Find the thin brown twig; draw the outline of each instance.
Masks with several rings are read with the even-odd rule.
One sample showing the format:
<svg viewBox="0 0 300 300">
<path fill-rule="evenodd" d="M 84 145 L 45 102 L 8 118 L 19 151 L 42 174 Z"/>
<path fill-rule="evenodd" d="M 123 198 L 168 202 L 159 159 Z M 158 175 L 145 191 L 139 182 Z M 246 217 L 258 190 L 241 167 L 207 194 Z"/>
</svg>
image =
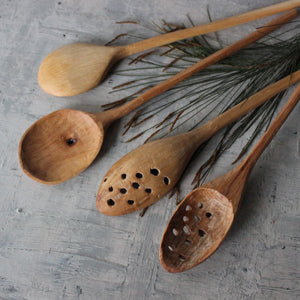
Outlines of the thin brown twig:
<svg viewBox="0 0 300 300">
<path fill-rule="evenodd" d="M 126 141 L 126 143 L 130 142 L 136 139 L 145 133 L 143 132 L 142 132 L 138 134 L 132 138 Z"/>
<path fill-rule="evenodd" d="M 123 126 L 126 127 L 127 127 L 133 123 L 136 119 L 138 115 L 142 110 L 143 109 L 138 109 L 140 110 L 137 110 L 130 120 Z"/>
<path fill-rule="evenodd" d="M 163 56 L 168 54 L 176 49 L 176 47 L 171 47 L 173 48 L 170 48 L 166 51 L 160 54 L 160 56 Z"/>
<path fill-rule="evenodd" d="M 115 23 L 118 24 L 137 24 L 138 26 L 139 23 L 135 21 L 132 21 L 128 20 L 126 21 L 119 21 Z"/>
<path fill-rule="evenodd" d="M 143 217 L 148 209 L 149 207 L 149 206 L 145 208 L 141 211 L 140 216 L 141 217 Z"/>
<path fill-rule="evenodd" d="M 104 104 L 100 107 L 105 108 L 105 110 L 107 110 L 113 108 L 122 104 L 126 102 L 127 101 L 127 97 L 110 103 Z"/>
<path fill-rule="evenodd" d="M 136 64 L 146 57 L 154 53 L 155 52 L 157 51 L 155 50 L 151 50 L 153 51 L 150 51 L 146 53 L 144 53 L 138 56 L 134 59 L 129 62 L 128 65 L 130 65 L 134 63 L 135 64 Z"/>
<path fill-rule="evenodd" d="M 113 90 L 116 89 L 129 85 L 130 85 L 136 82 L 136 80 L 133 80 L 128 82 L 115 86 L 112 88 Z"/>
<path fill-rule="evenodd" d="M 105 46 L 107 46 L 111 44 L 121 37 L 129 35 L 127 34 L 120 34 L 113 39 L 105 44 Z"/>
<path fill-rule="evenodd" d="M 142 110 L 143 109 L 141 109 L 137 111 L 129 121 L 130 122 L 126 122 L 128 123 L 123 126 L 126 128 L 122 134 L 123 137 L 128 131 L 129 130 L 136 119 L 138 115 Z"/>
<path fill-rule="evenodd" d="M 178 57 L 174 59 L 168 64 L 163 68 L 162 72 L 166 71 L 166 70 L 172 66 L 178 61 L 182 59 L 182 57 Z"/>
<path fill-rule="evenodd" d="M 154 116 L 152 115 L 149 116 L 138 122 L 132 125 L 133 128 L 138 126 L 148 120 Z"/>
<path fill-rule="evenodd" d="M 157 130 L 150 135 L 144 142 L 144 144 L 148 142 L 152 137 L 158 133 L 161 129 L 159 129 Z"/>
<path fill-rule="evenodd" d="M 170 128 L 169 132 L 170 134 L 173 129 L 175 125 L 175 124 L 180 117 L 181 115 L 184 111 L 183 109 L 182 111 L 178 113 Z"/>
<path fill-rule="evenodd" d="M 168 114 L 160 123 L 155 126 L 155 128 L 157 128 L 161 126 L 163 124 L 170 118 L 174 115 L 174 112 L 172 112 Z"/>
</svg>

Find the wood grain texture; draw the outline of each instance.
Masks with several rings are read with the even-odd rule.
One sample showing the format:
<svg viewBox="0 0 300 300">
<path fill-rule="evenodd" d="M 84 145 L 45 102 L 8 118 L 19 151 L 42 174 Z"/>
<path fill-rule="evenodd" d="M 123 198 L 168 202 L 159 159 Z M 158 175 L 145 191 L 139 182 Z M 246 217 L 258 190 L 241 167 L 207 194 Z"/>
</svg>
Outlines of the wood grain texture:
<svg viewBox="0 0 300 300">
<path fill-rule="evenodd" d="M 18 163 L 18 143 L 25 129 L 42 116 L 59 109 L 69 108 L 92 112 L 99 111 L 101 104 L 117 99 L 110 93 L 111 87 L 120 83 L 120 79 L 111 75 L 99 88 L 71 99 L 63 98 L 57 99 L 43 92 L 38 86 L 37 77 L 39 66 L 45 55 L 64 44 L 75 42 L 91 42 L 104 44 L 120 33 L 128 30 L 134 32 L 137 28 L 114 23 L 128 19 L 152 20 L 158 23 L 163 19 L 180 24 L 185 21 L 188 13 L 197 24 L 207 22 L 206 7 L 208 3 L 213 18 L 218 19 L 279 2 L 279 0 L 252 1 L 244 0 L 203 0 L 145 1 L 142 6 L 140 1 L 76 0 L 53 1 L 3 0 L 0 4 L 0 205 L 0 298 L 4 300 L 77 299 L 167 299 L 297 299 L 299 294 L 299 181 L 300 142 L 299 137 L 299 105 L 259 161 L 250 178 L 245 197 L 235 223 L 221 247 L 212 257 L 196 268 L 180 274 L 169 274 L 160 265 L 158 255 L 159 246 L 163 231 L 176 206 L 173 200 L 165 198 L 151 207 L 142 219 L 138 213 L 117 217 L 100 216 L 95 204 L 97 189 L 101 180 L 111 165 L 125 154 L 139 145 L 138 141 L 128 144 L 121 137 L 121 126 L 126 123 L 125 119 L 112 127 L 100 155 L 90 167 L 80 175 L 58 186 L 45 186 L 31 180 L 24 175 Z M 240 150 L 241 144 L 237 143 L 217 166 L 209 179 L 224 173 L 231 168 L 230 164 Z M 232 43 L 266 21 L 221 32 L 227 43 Z M 190 165 L 182 184 L 182 195 L 189 193 L 192 176 L 199 164 Z M 203 152 L 203 156 L 207 155 L 212 146 Z"/>
<path fill-rule="evenodd" d="M 114 47 L 84 43 L 74 43 L 63 46 L 53 51 L 42 61 L 38 74 L 38 81 L 41 88 L 46 92 L 55 96 L 73 96 L 90 90 L 98 85 L 117 61 L 130 55 L 174 42 L 182 39 L 213 32 L 223 29 L 239 25 L 278 13 L 292 9 L 300 5 L 300 0 L 290 0 L 284 2 L 220 20 L 213 22 L 163 34 L 128 45 Z"/>
</svg>

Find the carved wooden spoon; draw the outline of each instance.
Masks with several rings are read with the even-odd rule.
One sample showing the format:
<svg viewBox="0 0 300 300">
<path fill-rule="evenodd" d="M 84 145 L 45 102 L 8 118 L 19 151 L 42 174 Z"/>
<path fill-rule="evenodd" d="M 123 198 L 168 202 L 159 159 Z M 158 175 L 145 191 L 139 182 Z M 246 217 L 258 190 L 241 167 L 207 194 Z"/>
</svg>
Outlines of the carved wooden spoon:
<svg viewBox="0 0 300 300">
<path fill-rule="evenodd" d="M 87 91 L 93 88 L 99 84 L 113 64 L 125 57 L 143 51 L 197 35 L 209 33 L 252 21 L 300 6 L 300 0 L 291 0 L 267 7 L 251 11 L 246 13 L 198 26 L 165 34 L 132 44 L 131 45 L 115 47 L 102 46 L 84 43 L 76 43 L 67 45 L 55 50 L 48 55 L 41 64 L 38 75 L 38 81 L 41 88 L 48 93 L 57 96 L 70 96 L 79 94 Z"/>
<path fill-rule="evenodd" d="M 201 263 L 215 252 L 222 242 L 227 234 L 232 224 L 241 199 L 244 191 L 247 179 L 256 162 L 293 109 L 298 102 L 300 97 L 300 83 L 286 104 L 276 118 L 245 160 L 229 172 L 206 184 L 202 187 L 196 189 L 187 195 L 173 214 L 165 230 L 161 243 L 159 256 L 161 264 L 167 271 L 175 273 L 185 271 Z"/>
<path fill-rule="evenodd" d="M 30 177 L 35 180 L 45 184 L 57 184 L 67 180 L 77 175 L 90 165 L 97 155 L 101 147 L 104 133 L 111 123 L 127 114 L 147 101 L 167 90 L 181 81 L 208 66 L 220 60 L 252 43 L 280 26 L 297 15 L 297 10 L 293 9 L 270 22 L 263 27 L 237 42 L 215 53 L 150 89 L 133 100 L 120 107 L 110 110 L 94 114 L 90 114 L 76 110 L 65 109 L 54 112 L 42 118 L 33 124 L 24 134 L 21 140 L 19 148 L 19 158 L 21 166 L 25 173 Z"/>
<path fill-rule="evenodd" d="M 197 129 L 186 133 L 150 142 L 143 145 L 130 152 L 113 165 L 106 174 L 99 188 L 97 196 L 97 207 L 99 211 L 107 215 L 120 215 L 132 212 L 147 207 L 157 201 L 173 188 L 181 176 L 192 155 L 199 146 L 221 129 L 249 112 L 288 87 L 300 80 L 300 70 L 271 85 L 238 104 Z"/>
</svg>

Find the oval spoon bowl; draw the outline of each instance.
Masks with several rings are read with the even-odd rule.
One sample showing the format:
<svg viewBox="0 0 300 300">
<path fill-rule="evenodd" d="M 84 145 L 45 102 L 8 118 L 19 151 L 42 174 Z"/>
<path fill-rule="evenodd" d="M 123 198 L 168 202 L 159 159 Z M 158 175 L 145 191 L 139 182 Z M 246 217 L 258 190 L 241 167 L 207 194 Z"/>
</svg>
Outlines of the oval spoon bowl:
<svg viewBox="0 0 300 300">
<path fill-rule="evenodd" d="M 166 270 L 173 273 L 183 272 L 202 262 L 215 252 L 225 237 L 230 228 L 234 218 L 233 207 L 230 201 L 220 193 L 212 189 L 205 188 L 201 188 L 187 195 L 186 198 L 189 199 L 188 204 L 183 200 L 170 220 L 165 231 L 163 236 L 159 254 L 161 263 Z"/>
<path fill-rule="evenodd" d="M 97 86 L 110 68 L 118 59 L 119 49 L 113 47 L 101 46 L 85 43 L 72 43 L 59 48 L 50 53 L 43 61 L 40 66 L 38 74 L 38 82 L 40 86 L 45 92 L 55 96 L 71 96 L 79 94 L 91 89 Z"/>
</svg>

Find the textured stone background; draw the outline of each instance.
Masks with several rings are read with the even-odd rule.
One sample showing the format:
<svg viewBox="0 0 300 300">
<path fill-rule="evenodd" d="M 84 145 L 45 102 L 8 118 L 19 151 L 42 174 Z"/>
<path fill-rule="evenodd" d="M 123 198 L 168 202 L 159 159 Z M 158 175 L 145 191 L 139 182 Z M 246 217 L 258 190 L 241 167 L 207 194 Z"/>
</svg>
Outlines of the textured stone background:
<svg viewBox="0 0 300 300">
<path fill-rule="evenodd" d="M 49 52 L 64 44 L 76 41 L 92 41 L 100 44 L 109 41 L 118 34 L 133 29 L 128 25 L 116 25 L 116 21 L 132 19 L 158 23 L 161 19 L 179 23 L 186 20 L 187 13 L 199 24 L 207 21 L 206 7 L 208 3 L 214 19 L 228 16 L 281 1 L 274 0 L 156 0 L 152 1 L 130 0 L 69 0 L 53 1 L 21 0 L 0 0 L 0 225 L 0 299 L 216 299 L 299 299 L 299 153 L 299 105 L 259 161 L 251 176 L 241 210 L 231 231 L 219 250 L 209 259 L 192 270 L 179 274 L 169 274 L 159 265 L 158 252 L 162 233 L 175 207 L 174 201 L 165 198 L 151 207 L 142 219 L 138 213 L 117 217 L 109 217 L 99 214 L 94 203 L 99 183 L 110 166 L 127 152 L 138 146 L 140 142 L 126 144 L 120 136 L 121 126 L 127 118 L 113 125 L 98 159 L 84 172 L 75 178 L 57 186 L 45 186 L 32 181 L 23 174 L 18 163 L 18 143 L 25 129 L 39 118 L 50 112 L 62 108 L 74 108 L 92 112 L 100 110 L 100 105 L 117 99 L 109 91 L 119 80 L 112 75 L 99 87 L 87 93 L 70 98 L 56 98 L 46 94 L 38 87 L 37 72 L 41 61 Z M 210 179 L 229 170 L 231 161 L 239 151 L 242 142 L 238 142 L 217 165 Z M 266 21 L 257 22 L 222 32 L 222 37 L 230 43 Z M 188 172 L 183 183 L 182 195 L 190 191 L 190 182 L 193 172 Z"/>
</svg>

